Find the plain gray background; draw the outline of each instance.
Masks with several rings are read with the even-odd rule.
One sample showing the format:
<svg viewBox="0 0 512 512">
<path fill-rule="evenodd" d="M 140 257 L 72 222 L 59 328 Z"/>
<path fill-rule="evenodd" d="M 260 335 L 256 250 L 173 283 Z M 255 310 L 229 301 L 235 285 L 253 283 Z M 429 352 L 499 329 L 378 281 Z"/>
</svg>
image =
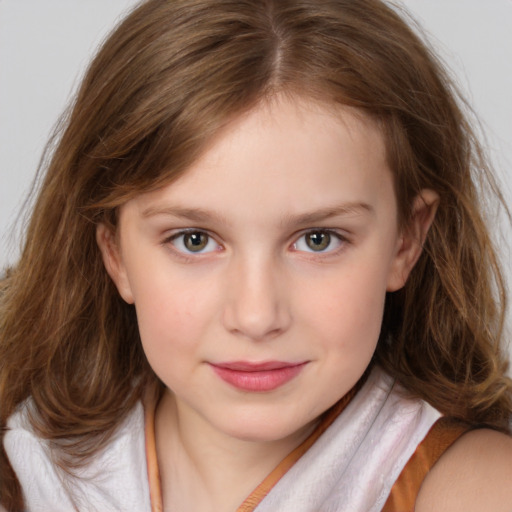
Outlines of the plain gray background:
<svg viewBox="0 0 512 512">
<path fill-rule="evenodd" d="M 69 101 L 94 50 L 121 15 L 138 2 L 134 0 L 0 0 L 0 269 L 16 261 L 23 223 L 19 213 L 28 192 L 44 146 L 55 122 Z M 512 29 L 512 0 L 403 0 L 402 2 L 420 24 L 435 48 L 457 77 L 457 81 L 477 113 L 484 129 L 488 148 L 500 178 L 502 190 L 508 202 L 512 205 Z M 501 223 L 493 220 L 493 230 L 497 238 L 509 283 L 512 275 L 511 227 L 502 219 Z"/>
</svg>

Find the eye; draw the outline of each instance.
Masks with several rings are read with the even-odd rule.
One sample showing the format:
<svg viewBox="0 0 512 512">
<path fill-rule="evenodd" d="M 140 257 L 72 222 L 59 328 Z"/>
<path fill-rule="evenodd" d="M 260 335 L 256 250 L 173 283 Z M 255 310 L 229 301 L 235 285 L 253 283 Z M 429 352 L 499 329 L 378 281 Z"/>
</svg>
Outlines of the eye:
<svg viewBox="0 0 512 512">
<path fill-rule="evenodd" d="M 314 230 L 306 233 L 299 238 L 293 245 L 294 250 L 309 252 L 329 252 L 338 249 L 343 244 L 344 240 L 339 234 L 328 230 Z"/>
<path fill-rule="evenodd" d="M 215 251 L 219 248 L 219 244 L 207 233 L 203 231 L 193 231 L 189 231 L 177 233 L 167 240 L 179 251 L 185 253 L 207 253 Z"/>
</svg>

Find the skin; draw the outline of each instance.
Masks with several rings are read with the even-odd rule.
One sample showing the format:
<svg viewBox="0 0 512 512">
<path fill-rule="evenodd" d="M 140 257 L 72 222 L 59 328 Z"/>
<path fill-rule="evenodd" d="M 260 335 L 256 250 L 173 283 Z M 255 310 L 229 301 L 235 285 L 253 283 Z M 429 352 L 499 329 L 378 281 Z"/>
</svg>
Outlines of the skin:
<svg viewBox="0 0 512 512">
<path fill-rule="evenodd" d="M 168 388 L 157 409 L 155 431 L 165 510 L 234 510 L 283 457 L 304 440 L 315 427 L 317 418 L 350 390 L 367 368 L 378 340 L 386 292 L 401 289 L 421 252 L 421 245 L 433 219 L 438 198 L 434 191 L 424 190 L 414 201 L 412 221 L 406 232 L 398 229 L 397 208 L 392 176 L 386 161 L 383 137 L 375 125 L 356 111 L 341 108 L 336 111 L 306 100 L 282 96 L 262 104 L 229 124 L 185 175 L 162 189 L 136 197 L 120 209 L 118 232 L 114 234 L 101 224 L 98 229 L 98 241 L 107 269 L 125 301 L 135 304 L 143 346 L 151 366 Z M 213 367 L 225 361 L 301 363 L 298 375 L 272 391 L 258 392 L 240 390 L 221 379 Z M 192 244 L 190 233 L 182 230 L 192 230 L 201 250 Z"/>
<path fill-rule="evenodd" d="M 504 434 L 486 429 L 481 429 L 469 433 L 461 437 L 440 459 L 426 477 L 418 495 L 415 512 L 510 512 L 512 508 L 512 438 Z"/>
</svg>

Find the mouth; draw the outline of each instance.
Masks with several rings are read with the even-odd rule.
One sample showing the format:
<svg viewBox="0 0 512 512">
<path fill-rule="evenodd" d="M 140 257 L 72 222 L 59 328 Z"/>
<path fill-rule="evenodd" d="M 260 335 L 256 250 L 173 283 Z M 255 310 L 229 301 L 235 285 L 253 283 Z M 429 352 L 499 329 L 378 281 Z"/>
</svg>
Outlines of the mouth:
<svg viewBox="0 0 512 512">
<path fill-rule="evenodd" d="M 284 385 L 298 375 L 306 365 L 308 361 L 296 363 L 294 362 L 270 361 L 257 363 L 242 361 L 232 361 L 234 362 L 216 363 L 210 363 L 210 365 L 217 376 L 230 385 L 240 390 L 250 392 L 268 392 L 276 389 Z"/>
</svg>

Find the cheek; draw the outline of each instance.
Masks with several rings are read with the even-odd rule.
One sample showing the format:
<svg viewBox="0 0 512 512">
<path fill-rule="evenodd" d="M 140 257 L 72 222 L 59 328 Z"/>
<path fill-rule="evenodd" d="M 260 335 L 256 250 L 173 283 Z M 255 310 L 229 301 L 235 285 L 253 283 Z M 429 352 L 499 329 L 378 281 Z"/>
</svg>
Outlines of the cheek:
<svg viewBox="0 0 512 512">
<path fill-rule="evenodd" d="M 166 386 L 171 389 L 178 389 L 187 384 L 188 377 L 195 368 L 200 353 L 199 349 L 201 336 L 204 331 L 204 314 L 199 316 L 198 309 L 200 305 L 191 295 L 180 293 L 172 293 L 173 287 L 160 293 L 156 293 L 150 297 L 138 296 L 135 303 L 138 323 L 142 346 L 149 364 L 155 373 Z"/>
<path fill-rule="evenodd" d="M 207 292 L 212 288 L 206 286 L 194 285 L 189 280 L 179 279 L 175 276 L 166 276 L 160 279 L 153 276 L 141 278 L 134 288 L 135 305 L 140 334 L 144 350 L 151 365 L 176 357 L 182 352 L 193 349 L 198 343 L 202 333 L 214 314 L 211 293 Z"/>
<path fill-rule="evenodd" d="M 352 266 L 335 276 L 330 277 L 329 282 L 315 288 L 316 292 L 308 293 L 307 303 L 302 303 L 302 310 L 306 311 L 316 329 L 323 333 L 323 337 L 335 350 L 339 350 L 345 357 L 348 353 L 372 355 L 380 334 L 386 290 L 384 274 L 371 268 L 367 265 L 362 264 Z M 323 288 L 322 292 L 317 291 Z"/>
</svg>

